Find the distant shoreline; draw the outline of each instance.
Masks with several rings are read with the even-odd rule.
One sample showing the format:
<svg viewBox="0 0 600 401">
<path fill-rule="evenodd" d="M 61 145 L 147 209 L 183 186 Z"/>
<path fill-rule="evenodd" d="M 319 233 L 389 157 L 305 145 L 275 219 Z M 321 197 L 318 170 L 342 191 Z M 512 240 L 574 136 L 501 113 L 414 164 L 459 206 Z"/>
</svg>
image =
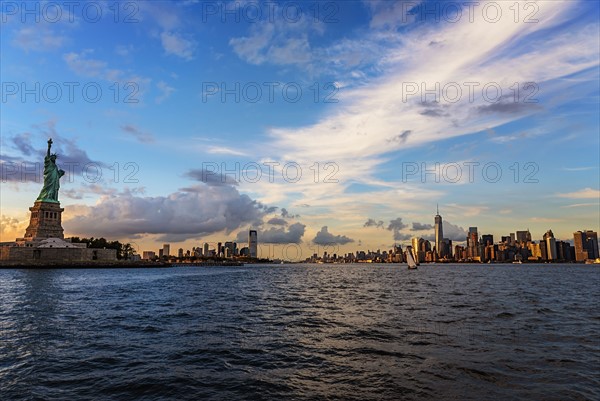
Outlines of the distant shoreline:
<svg viewBox="0 0 600 401">
<path fill-rule="evenodd" d="M 240 267 L 256 265 L 269 265 L 278 266 L 303 264 L 318 265 L 360 265 L 364 266 L 375 265 L 405 266 L 405 263 L 380 263 L 382 262 L 335 263 L 286 262 L 282 264 L 270 262 L 229 262 L 225 261 L 217 262 L 186 263 L 150 262 L 141 261 L 97 262 L 91 262 L 38 263 L 14 262 L 0 262 L 0 269 L 111 269 L 142 269 L 146 268 L 153 269 L 160 269 L 180 267 Z M 458 265 L 472 265 L 484 267 L 490 265 L 518 266 L 531 265 L 598 265 L 593 263 L 575 262 L 525 262 L 521 264 L 516 264 L 509 262 L 481 263 L 474 262 L 439 262 L 435 263 L 422 263 L 421 266 Z"/>
<path fill-rule="evenodd" d="M 168 263 L 157 263 L 135 262 L 128 261 L 120 262 L 91 262 L 85 261 L 83 262 L 71 262 L 51 263 L 9 262 L 0 262 L 0 269 L 107 269 L 130 268 L 168 268 L 172 265 Z"/>
</svg>

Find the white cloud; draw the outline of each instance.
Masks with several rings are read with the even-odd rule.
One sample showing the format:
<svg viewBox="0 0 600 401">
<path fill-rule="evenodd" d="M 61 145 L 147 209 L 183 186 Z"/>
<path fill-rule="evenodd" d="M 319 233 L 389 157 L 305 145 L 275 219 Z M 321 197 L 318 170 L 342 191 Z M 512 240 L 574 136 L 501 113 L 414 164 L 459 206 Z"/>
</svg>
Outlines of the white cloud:
<svg viewBox="0 0 600 401">
<path fill-rule="evenodd" d="M 301 223 L 295 223 L 290 225 L 287 229 L 284 227 L 271 227 L 265 230 L 258 230 L 257 234 L 259 243 L 276 244 L 298 244 L 302 243 L 302 238 L 304 235 L 306 226 Z M 237 236 L 237 241 L 243 243 L 248 237 L 247 231 L 240 231 Z"/>
<path fill-rule="evenodd" d="M 121 45 L 117 45 L 115 48 L 115 53 L 120 56 L 122 57 L 126 57 L 130 55 L 134 50 L 134 49 L 133 45 L 127 45 L 129 46 Z"/>
<path fill-rule="evenodd" d="M 574 204 L 562 206 L 560 207 L 565 208 L 573 208 L 588 207 L 592 206 L 594 207 L 598 207 L 598 203 L 580 203 L 578 204 Z"/>
<path fill-rule="evenodd" d="M 88 58 L 88 55 L 93 54 L 94 50 L 88 49 L 78 53 L 72 52 L 64 54 L 63 58 L 69 68 L 78 75 L 89 77 L 107 78 L 109 72 L 107 69 L 107 63 L 100 60 Z"/>
<path fill-rule="evenodd" d="M 536 82 L 540 88 L 539 96 L 555 97 L 559 103 L 569 101 L 559 96 L 571 83 L 560 78 L 572 74 L 586 72 L 588 79 L 595 79 L 589 68 L 598 65 L 597 49 L 599 45 L 596 26 L 570 27 L 568 31 L 561 26 L 579 5 L 573 2 L 539 2 L 538 24 L 515 24 L 511 17 L 493 25 L 478 17 L 472 24 L 466 17 L 456 24 L 421 24 L 383 43 L 378 32 L 360 38 L 364 45 L 350 40 L 343 48 L 367 47 L 371 43 L 378 62 L 379 77 L 368 78 L 368 84 L 348 88 L 338 93 L 339 103 L 314 123 L 299 127 L 273 127 L 268 132 L 273 141 L 264 154 L 277 154 L 282 166 L 288 159 L 308 167 L 316 161 L 333 161 L 338 167 L 339 184 L 315 185 L 310 172 L 292 189 L 287 185 L 286 190 L 295 192 L 292 204 L 307 204 L 319 207 L 321 216 L 340 214 L 351 219 L 356 212 L 365 213 L 355 203 L 364 202 L 363 209 L 375 204 L 386 210 L 398 206 L 398 199 L 403 199 L 402 206 L 411 209 L 427 198 L 423 189 L 392 181 L 385 182 L 376 178 L 380 166 L 387 161 L 387 155 L 454 137 L 485 131 L 540 112 L 541 105 L 524 103 L 522 93 L 516 100 L 518 107 L 510 105 L 511 86 L 516 82 Z M 440 95 L 434 104 L 430 96 L 422 103 L 421 86 L 430 89 L 457 81 L 464 95 L 455 103 Z M 257 51 L 246 57 L 257 63 L 266 62 L 267 51 L 275 35 L 265 29 L 252 37 Z M 255 184 L 249 190 L 263 194 L 264 199 L 282 201 L 282 191 L 277 182 L 269 185 Z M 486 83 L 498 83 L 506 96 L 499 106 L 484 98 L 482 88 Z M 509 135 L 496 141 L 501 142 L 545 134 L 544 126 L 536 130 Z M 381 186 L 367 195 L 346 192 L 353 183 Z M 454 205 L 465 216 L 476 216 L 488 209 L 483 206 L 462 207 Z M 417 83 L 417 94 L 403 99 L 411 82 Z M 468 81 L 480 84 L 473 97 L 469 97 Z M 558 32 L 549 37 L 539 33 L 548 29 Z M 509 3 L 502 3 L 503 11 L 510 16 Z M 481 14 L 481 5 L 474 12 Z"/>
<path fill-rule="evenodd" d="M 222 146 L 209 146 L 206 151 L 211 154 L 220 154 L 227 155 L 242 156 L 246 156 L 246 153 L 242 152 L 242 151 Z"/>
<path fill-rule="evenodd" d="M 598 169 L 598 167 L 590 166 L 587 166 L 583 167 L 565 167 L 561 170 L 572 172 L 586 171 Z"/>
<path fill-rule="evenodd" d="M 178 33 L 165 31 L 161 33 L 160 37 L 163 48 L 167 54 L 175 55 L 184 59 L 189 60 L 193 59 L 193 51 L 195 46 L 193 42 L 184 38 Z"/>
<path fill-rule="evenodd" d="M 554 195 L 557 197 L 563 198 L 580 199 L 595 199 L 600 200 L 600 190 L 589 188 L 585 188 L 578 191 L 567 193 L 558 193 Z"/>
<path fill-rule="evenodd" d="M 264 214 L 262 206 L 245 195 L 241 194 L 232 186 L 200 186 L 196 192 L 186 191 L 175 192 L 167 196 L 141 197 L 132 193 L 115 196 L 103 196 L 94 206 L 78 208 L 79 212 L 64 222 L 65 229 L 72 234 L 86 235 L 92 226 L 94 235 L 116 238 L 127 237 L 132 235 L 149 234 L 173 235 L 183 238 L 194 238 L 223 231 L 229 233 L 245 224 L 260 222 Z"/>
<path fill-rule="evenodd" d="M 354 240 L 344 235 L 335 235 L 329 232 L 327 226 L 323 226 L 319 232 L 318 231 L 313 241 L 313 243 L 318 245 L 327 246 L 342 245 L 354 242 Z"/>
<path fill-rule="evenodd" d="M 242 59 L 252 64 L 259 65 L 265 63 L 272 63 L 278 65 L 294 65 L 305 66 L 314 61 L 312 49 L 309 40 L 309 35 L 322 35 L 326 29 L 322 21 L 317 21 L 305 13 L 300 16 L 299 20 L 293 22 L 283 17 L 284 12 L 280 6 L 276 5 L 274 9 L 272 21 L 264 20 L 251 25 L 248 35 L 230 39 L 229 43 L 235 53 Z"/>
<path fill-rule="evenodd" d="M 138 141 L 144 143 L 150 143 L 156 141 L 153 135 L 147 132 L 145 132 L 133 125 L 125 125 L 120 127 L 124 132 L 134 138 Z"/>
<path fill-rule="evenodd" d="M 540 217 L 531 217 L 529 220 L 533 222 L 546 223 L 560 222 L 564 220 L 560 219 L 552 218 Z"/>
<path fill-rule="evenodd" d="M 132 105 L 139 102 L 147 91 L 151 81 L 151 79 L 134 74 L 130 72 L 119 69 L 111 68 L 107 62 L 89 57 L 94 53 L 94 49 L 86 49 L 78 53 L 74 52 L 70 52 L 63 55 L 63 59 L 67 65 L 72 71 L 81 76 L 102 79 L 112 83 L 118 82 L 120 89 L 120 95 L 124 100 L 133 101 Z"/>
<path fill-rule="evenodd" d="M 160 90 L 161 94 L 157 97 L 156 96 L 155 103 L 160 104 L 164 101 L 168 99 L 175 90 L 176 89 L 172 87 L 167 84 L 167 83 L 163 81 L 159 81 L 156 86 Z"/>
<path fill-rule="evenodd" d="M 34 27 L 25 27 L 15 30 L 12 44 L 26 51 L 52 51 L 62 47 L 65 43 L 67 39 L 64 35 L 58 33 L 51 29 L 48 24 L 42 23 Z"/>
</svg>

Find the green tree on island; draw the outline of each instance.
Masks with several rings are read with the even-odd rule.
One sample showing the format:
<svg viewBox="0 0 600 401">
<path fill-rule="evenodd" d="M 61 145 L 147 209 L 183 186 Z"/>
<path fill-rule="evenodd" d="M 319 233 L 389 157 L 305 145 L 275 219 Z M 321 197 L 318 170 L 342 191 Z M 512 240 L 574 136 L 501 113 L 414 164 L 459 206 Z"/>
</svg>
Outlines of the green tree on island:
<svg viewBox="0 0 600 401">
<path fill-rule="evenodd" d="M 88 248 L 101 249 L 115 249 L 117 253 L 117 259 L 128 259 L 137 252 L 135 250 L 130 243 L 124 244 L 118 241 L 109 241 L 104 238 L 86 238 L 72 237 L 71 240 L 72 243 L 86 243 Z"/>
</svg>

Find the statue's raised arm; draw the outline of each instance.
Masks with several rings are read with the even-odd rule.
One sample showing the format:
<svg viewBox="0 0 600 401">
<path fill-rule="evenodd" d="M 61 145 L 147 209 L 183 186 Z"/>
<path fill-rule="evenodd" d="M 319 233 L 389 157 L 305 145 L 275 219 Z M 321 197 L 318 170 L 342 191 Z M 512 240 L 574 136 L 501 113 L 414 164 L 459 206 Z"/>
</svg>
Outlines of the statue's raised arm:
<svg viewBox="0 0 600 401">
<path fill-rule="evenodd" d="M 51 153 L 50 153 L 52 142 L 53 144 L 53 142 L 51 138 L 47 141 L 48 144 L 47 153 L 46 157 L 50 157 Z"/>
</svg>

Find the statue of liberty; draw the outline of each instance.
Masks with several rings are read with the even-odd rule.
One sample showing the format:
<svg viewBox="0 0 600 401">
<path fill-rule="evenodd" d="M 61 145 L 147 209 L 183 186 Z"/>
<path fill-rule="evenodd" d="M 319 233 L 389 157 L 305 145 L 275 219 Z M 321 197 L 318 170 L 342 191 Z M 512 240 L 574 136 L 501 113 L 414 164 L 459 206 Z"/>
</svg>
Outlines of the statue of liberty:
<svg viewBox="0 0 600 401">
<path fill-rule="evenodd" d="M 48 148 L 47 153 L 44 159 L 44 170 L 43 174 L 44 178 L 44 185 L 37 199 L 39 201 L 58 203 L 58 192 L 60 187 L 59 180 L 65 173 L 65 171 L 57 167 L 56 162 L 57 155 L 50 153 L 52 143 L 52 139 L 48 139 Z"/>
</svg>

